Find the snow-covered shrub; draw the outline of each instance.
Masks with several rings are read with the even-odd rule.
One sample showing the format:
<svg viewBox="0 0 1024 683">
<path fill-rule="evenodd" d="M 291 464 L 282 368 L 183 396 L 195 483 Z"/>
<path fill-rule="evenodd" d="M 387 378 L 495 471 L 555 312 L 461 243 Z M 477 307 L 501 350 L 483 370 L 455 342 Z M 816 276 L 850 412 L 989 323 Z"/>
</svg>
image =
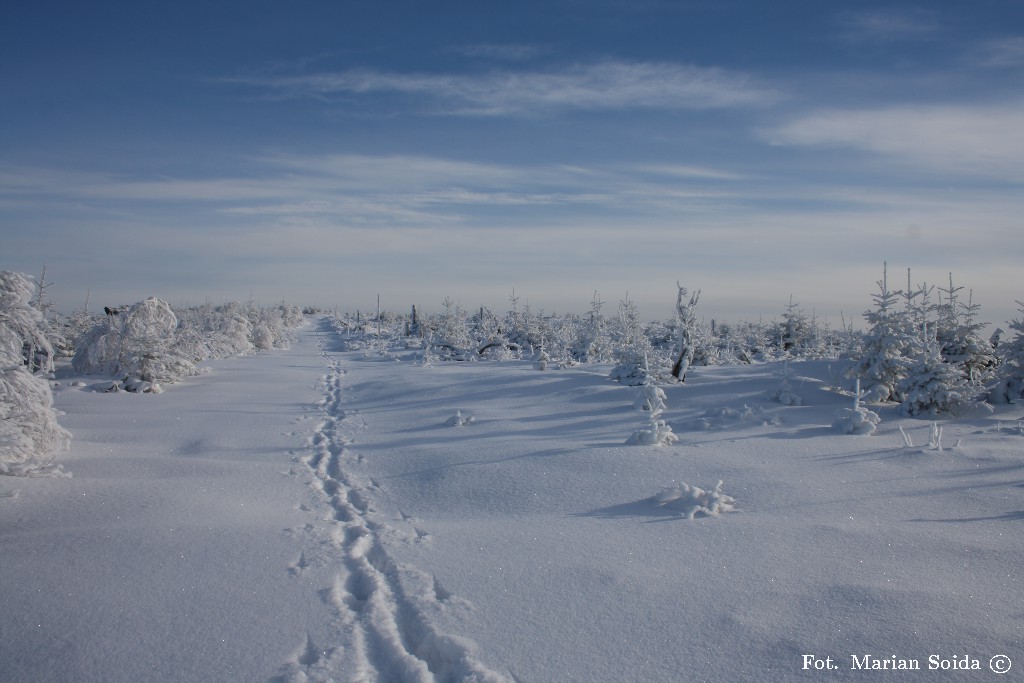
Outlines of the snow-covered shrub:
<svg viewBox="0 0 1024 683">
<path fill-rule="evenodd" d="M 980 386 L 972 384 L 956 364 L 946 362 L 941 353 L 937 342 L 930 340 L 921 356 L 910 366 L 907 377 L 901 381 L 900 391 L 904 398 L 901 404 L 904 413 L 911 416 L 950 414 L 956 415 L 974 404 L 981 391 Z"/>
<path fill-rule="evenodd" d="M 0 272 L 0 474 L 17 475 L 40 474 L 48 469 L 54 453 L 66 449 L 71 435 L 57 423 L 51 390 L 46 379 L 33 373 L 33 369 L 44 374 L 51 369 L 52 348 L 42 329 L 43 318 L 40 312 L 31 306 L 33 291 L 32 281 L 25 275 L 9 272 Z M 49 469 L 51 474 L 60 471 Z"/>
<path fill-rule="evenodd" d="M 883 280 L 877 282 L 880 292 L 874 295 L 875 310 L 865 312 L 864 316 L 871 326 L 865 336 L 862 355 L 854 361 L 847 373 L 849 378 L 857 378 L 868 396 L 879 402 L 902 399 L 899 387 L 901 381 L 907 376 L 908 356 L 913 356 L 919 340 L 908 327 L 908 317 L 895 308 L 900 292 L 889 290 L 887 280 L 887 271 L 883 270 Z"/>
<path fill-rule="evenodd" d="M 660 411 L 654 411 L 651 415 L 648 423 L 637 429 L 633 433 L 626 441 L 626 445 L 657 446 L 673 445 L 679 438 L 672 432 L 672 428 L 662 419 Z"/>
<path fill-rule="evenodd" d="M 637 398 L 634 404 L 634 408 L 638 410 L 655 412 L 660 413 L 666 408 L 666 395 L 663 389 L 657 386 L 649 377 L 644 384 L 638 387 Z"/>
<path fill-rule="evenodd" d="M 689 519 L 693 519 L 697 516 L 718 516 L 722 513 L 738 511 L 736 500 L 722 492 L 723 481 L 719 480 L 714 488 L 710 490 L 705 490 L 684 482 L 679 484 L 663 488 L 654 496 L 654 500 L 659 506 L 676 511 L 681 515 Z"/>
<path fill-rule="evenodd" d="M 607 321 L 601 310 L 604 304 L 596 290 L 591 303 L 591 309 L 580 326 L 578 337 L 572 352 L 574 358 L 580 362 L 595 363 L 606 362 L 612 358 L 612 341 L 609 335 Z"/>
<path fill-rule="evenodd" d="M 968 299 L 965 304 L 958 294 L 965 288 L 954 286 L 952 273 L 949 274 L 949 289 L 940 289 L 941 293 L 946 294 L 946 300 L 937 306 L 938 319 L 934 336 L 939 344 L 942 357 L 946 362 L 957 365 L 967 381 L 974 385 L 983 384 L 992 379 L 997 362 L 991 343 L 980 335 L 986 324 L 976 321 L 980 305 L 973 302 L 973 293 L 969 292 Z"/>
<path fill-rule="evenodd" d="M 5 353 L 0 362 L 7 367 L 0 368 L 0 474 L 17 475 L 29 475 L 43 472 L 51 465 L 53 453 L 67 449 L 71 435 L 58 424 L 51 391 L 48 382 L 43 378 L 32 375 L 21 365 L 7 365 L 11 356 Z"/>
<path fill-rule="evenodd" d="M 841 434 L 870 435 L 874 433 L 881 420 L 877 414 L 863 407 L 860 402 L 862 397 L 859 378 L 855 390 L 853 408 L 847 408 L 838 410 L 831 426 L 833 431 Z"/>
<path fill-rule="evenodd" d="M 831 426 L 833 431 L 841 434 L 870 435 L 876 431 L 877 425 L 880 421 L 880 417 L 875 413 L 863 407 L 859 407 L 851 409 L 847 408 L 838 410 Z"/>
<path fill-rule="evenodd" d="M 45 332 L 46 324 L 41 313 L 31 303 L 35 294 L 35 285 L 27 275 L 3 270 L 0 274 L 0 323 L 5 329 L 9 343 L 18 342 L 16 356 L 20 357 L 20 363 L 26 366 L 31 373 L 52 371 L 53 348 Z"/>
<path fill-rule="evenodd" d="M 199 320 L 200 340 L 206 348 L 201 359 L 214 358 L 224 358 L 251 354 L 256 350 L 252 340 L 252 324 L 244 307 L 235 301 L 216 307 L 205 307 Z"/>
<path fill-rule="evenodd" d="M 93 328 L 76 343 L 76 353 L 71 364 L 76 372 L 87 374 L 103 374 L 121 378 L 131 378 L 150 383 L 170 383 L 198 373 L 194 363 L 174 346 L 178 328 L 177 316 L 165 301 L 151 297 L 115 314 L 108 315 L 106 320 Z"/>
<path fill-rule="evenodd" d="M 629 299 L 627 294 L 626 299 L 620 302 L 615 344 L 615 356 L 617 364 L 610 373 L 610 378 L 628 386 L 640 386 L 646 382 L 649 374 L 648 360 L 653 350 L 643 328 L 634 302 Z"/>
<path fill-rule="evenodd" d="M 671 372 L 672 376 L 684 383 L 688 368 L 693 362 L 696 350 L 695 334 L 697 325 L 696 306 L 701 293 L 699 289 L 687 298 L 688 293 L 687 289 L 677 282 L 677 325 L 679 334 L 674 355 L 675 359 Z"/>
<path fill-rule="evenodd" d="M 772 399 L 784 405 L 791 406 L 798 406 L 802 405 L 802 398 L 793 391 L 789 378 L 789 366 L 787 361 L 784 368 L 782 380 L 778 388 L 769 395 Z"/>
<path fill-rule="evenodd" d="M 996 350 L 1001 361 L 998 380 L 989 392 L 989 401 L 996 403 L 1005 403 L 1024 399 L 1024 319 L 1015 319 L 1009 325 L 1010 329 L 1015 332 L 1015 337 L 1008 342 L 1000 344 Z M 1020 312 L 1024 314 L 1024 302 L 1017 301 Z"/>
<path fill-rule="evenodd" d="M 459 427 L 472 424 L 475 420 L 475 416 L 464 416 L 460 410 L 456 410 L 455 414 L 445 422 L 447 426 Z"/>
</svg>

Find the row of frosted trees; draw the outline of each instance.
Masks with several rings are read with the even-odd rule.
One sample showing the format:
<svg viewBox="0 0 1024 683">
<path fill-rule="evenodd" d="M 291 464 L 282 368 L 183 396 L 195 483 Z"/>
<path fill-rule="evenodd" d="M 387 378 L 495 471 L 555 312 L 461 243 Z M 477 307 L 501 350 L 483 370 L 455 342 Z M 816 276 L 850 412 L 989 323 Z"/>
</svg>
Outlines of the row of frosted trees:
<svg viewBox="0 0 1024 683">
<path fill-rule="evenodd" d="M 980 308 L 969 291 L 955 284 L 951 273 L 946 286 L 913 285 L 909 269 L 905 290 L 890 289 L 887 272 L 883 269 L 883 278 L 877 282 L 878 292 L 873 295 L 874 307 L 864 315 L 870 327 L 864 335 L 862 348 L 849 369 L 848 375 L 861 381 L 865 400 L 877 402 L 899 402 L 908 415 L 959 414 L 979 402 L 1004 403 L 1024 399 L 1024 323 L 1016 319 L 1008 324 L 1016 336 L 1007 342 L 1001 341 L 1002 329 L 986 340 L 981 331 L 987 325 L 978 319 Z"/>
<path fill-rule="evenodd" d="M 414 306 L 410 314 L 382 313 L 371 315 L 345 313 L 335 319 L 341 330 L 356 333 L 347 342 L 353 346 L 386 347 L 389 343 L 379 337 L 402 338 L 404 346 L 422 348 L 427 359 L 466 361 L 520 358 L 533 358 L 543 353 L 548 363 L 565 366 L 580 363 L 614 363 L 614 378 L 629 384 L 641 384 L 646 373 L 661 378 L 685 379 L 685 366 L 749 363 L 800 358 L 835 358 L 850 352 L 860 341 L 859 335 L 847 329 L 835 330 L 815 314 L 806 312 L 791 301 L 778 321 L 725 325 L 699 317 L 697 306 L 700 292 L 690 292 L 679 286 L 675 316 L 667 320 L 644 321 L 628 295 L 612 309 L 596 292 L 586 313 L 552 314 L 533 310 L 513 294 L 510 309 L 501 315 L 484 306 L 471 311 L 446 298 L 439 313 L 426 316 Z"/>
<path fill-rule="evenodd" d="M 700 318 L 697 309 L 700 293 L 678 286 L 675 316 L 667 321 L 643 322 L 628 295 L 612 314 L 596 293 L 586 314 L 551 315 L 533 311 L 513 295 L 510 309 L 501 316 L 484 307 L 470 312 L 447 298 L 440 313 L 426 317 L 413 308 L 411 315 L 381 314 L 371 317 L 345 315 L 337 320 L 341 329 L 367 332 L 349 339 L 386 353 L 386 336 L 401 337 L 406 347 L 422 348 L 425 361 L 530 358 L 541 361 L 545 367 L 581 363 L 610 363 L 612 379 L 636 386 L 649 381 L 685 381 L 687 368 L 695 366 L 822 358 L 847 359 L 850 384 L 859 379 L 864 402 L 900 404 L 908 416 L 956 415 L 981 402 L 1002 403 L 1024 399 L 1024 323 L 1017 319 L 1008 324 L 1015 337 L 1001 341 L 1001 330 L 987 340 L 982 335 L 984 324 L 971 294 L 952 280 L 940 287 L 911 283 L 909 270 L 906 289 L 891 289 L 885 268 L 871 309 L 863 314 L 869 328 L 861 333 L 846 323 L 838 331 L 791 300 L 777 321 L 726 325 Z"/>
<path fill-rule="evenodd" d="M 51 388 L 55 359 L 63 355 L 72 357 L 72 367 L 81 374 L 98 374 L 114 379 L 109 388 L 157 392 L 160 384 L 174 382 L 198 372 L 195 364 L 208 359 L 242 355 L 260 350 L 287 347 L 292 329 L 304 320 L 301 308 L 283 305 L 268 308 L 232 304 L 177 309 L 156 297 L 128 306 L 105 310 L 105 315 L 92 315 L 82 311 L 66 318 L 52 315 L 44 297 L 44 286 L 25 275 L 0 271 L 0 474 L 19 475 L 61 474 L 60 468 L 51 465 L 54 454 L 66 448 L 71 435 L 58 424 Z"/>
</svg>

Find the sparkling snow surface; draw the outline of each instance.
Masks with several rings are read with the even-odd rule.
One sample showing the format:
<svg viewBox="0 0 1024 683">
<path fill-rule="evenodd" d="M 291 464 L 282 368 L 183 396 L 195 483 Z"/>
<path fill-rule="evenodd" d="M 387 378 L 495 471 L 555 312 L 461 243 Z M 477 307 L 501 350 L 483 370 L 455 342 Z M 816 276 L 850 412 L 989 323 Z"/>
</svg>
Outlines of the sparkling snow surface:
<svg viewBox="0 0 1024 683">
<path fill-rule="evenodd" d="M 693 368 L 685 385 L 667 386 L 663 418 L 679 440 L 664 446 L 625 445 L 650 414 L 634 409 L 638 390 L 610 382 L 606 366 L 537 370 L 529 361 L 419 364 L 413 351 L 396 350 L 399 361 L 345 350 L 325 320 L 302 328 L 292 349 L 209 363 L 210 372 L 152 395 L 96 393 L 62 376 L 54 397 L 73 439 L 71 452 L 58 456 L 73 479 L 0 478 L 0 681 L 704 681 L 898 680 L 900 675 L 851 671 L 851 655 L 918 660 L 928 680 L 1012 680 L 1024 669 L 1021 558 L 1024 554 L 1024 435 L 1019 406 L 943 423 L 942 450 L 928 446 L 931 422 L 898 417 L 895 408 L 870 406 L 882 419 L 872 436 L 838 435 L 830 424 L 853 401 L 830 390 L 830 362 L 790 363 L 790 388 L 802 405 L 777 403 L 781 365 Z M 689 504 L 665 505 L 665 490 L 706 501 L 721 479 L 720 494 L 736 502 L 688 517 Z M 929 656 L 979 659 L 981 672 L 927 671 Z M 999 653 L 1015 661 L 1009 678 L 993 677 L 988 661 Z M 802 670 L 805 654 L 833 658 L 834 671 Z"/>
</svg>

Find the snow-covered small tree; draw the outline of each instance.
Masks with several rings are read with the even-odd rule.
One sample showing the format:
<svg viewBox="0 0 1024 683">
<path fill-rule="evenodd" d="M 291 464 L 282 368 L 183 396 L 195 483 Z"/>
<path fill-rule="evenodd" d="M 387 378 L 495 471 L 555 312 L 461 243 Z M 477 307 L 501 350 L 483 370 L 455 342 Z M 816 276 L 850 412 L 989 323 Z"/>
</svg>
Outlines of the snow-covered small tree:
<svg viewBox="0 0 1024 683">
<path fill-rule="evenodd" d="M 980 386 L 972 384 L 956 365 L 948 362 L 943 358 L 938 342 L 930 339 L 923 352 L 908 369 L 907 376 L 901 381 L 900 392 L 903 397 L 902 408 L 907 415 L 916 416 L 937 416 L 941 414 L 958 414 L 974 403 L 981 391 Z"/>
<path fill-rule="evenodd" d="M 649 362 L 653 349 L 646 335 L 634 302 L 630 300 L 627 292 L 626 298 L 620 302 L 615 354 L 617 364 L 610 374 L 611 378 L 623 384 L 631 386 L 639 386 L 645 383 L 649 374 Z"/>
<path fill-rule="evenodd" d="M 671 428 L 661 417 L 661 411 L 652 411 L 649 421 L 641 427 L 635 430 L 627 440 L 625 445 L 639 445 L 662 446 L 671 445 L 679 439 L 673 432 Z"/>
<path fill-rule="evenodd" d="M 1010 330 L 1015 333 L 1014 338 L 1006 342 L 1000 343 L 996 350 L 1001 361 L 998 380 L 989 392 L 989 401 L 1000 404 L 1015 401 L 1024 400 L 1024 318 L 1015 318 L 1009 324 Z M 1024 301 L 1017 300 L 1017 304 L 1020 311 L 1024 315 Z"/>
<path fill-rule="evenodd" d="M 879 293 L 874 295 L 875 309 L 865 312 L 864 316 L 870 325 L 869 331 L 865 334 L 862 355 L 855 360 L 847 372 L 848 377 L 859 379 L 864 388 L 866 400 L 881 402 L 902 400 L 899 384 L 907 375 L 908 356 L 913 355 L 913 350 L 920 340 L 914 337 L 908 330 L 904 313 L 895 308 L 901 292 L 888 289 L 887 272 L 886 266 L 883 271 L 883 279 L 877 282 Z"/>
<path fill-rule="evenodd" d="M 606 302 L 601 300 L 599 293 L 595 291 L 591 304 L 591 308 L 580 327 L 580 333 L 573 354 L 578 361 L 587 363 L 606 362 L 612 358 L 612 342 L 609 335 L 607 321 L 601 310 Z"/>
<path fill-rule="evenodd" d="M 45 373 L 51 369 L 52 346 L 43 332 L 43 315 L 32 306 L 33 294 L 32 281 L 23 274 L 0 271 L 0 474 L 17 475 L 37 474 L 47 470 L 55 452 L 66 449 L 71 435 L 58 424 L 48 381 L 33 372 Z"/>
<path fill-rule="evenodd" d="M 959 295 L 964 288 L 954 286 L 952 272 L 949 276 L 949 288 L 939 290 L 947 295 L 945 301 L 938 306 L 939 316 L 937 329 L 934 336 L 938 340 L 942 357 L 946 362 L 956 365 L 971 384 L 984 384 L 993 377 L 997 362 L 991 343 L 982 336 L 981 331 L 987 325 L 976 319 L 981 306 L 973 301 L 973 292 L 969 292 L 966 304 Z"/>
<path fill-rule="evenodd" d="M 770 395 L 772 399 L 784 405 L 791 406 L 798 406 L 802 405 L 802 398 L 794 392 L 790 380 L 790 370 L 788 360 L 785 364 L 780 384 Z"/>
<path fill-rule="evenodd" d="M 657 505 L 673 510 L 684 517 L 692 520 L 697 516 L 718 516 L 724 512 L 734 512 L 738 511 L 736 499 L 722 492 L 723 481 L 719 480 L 714 488 L 706 491 L 696 486 L 683 482 L 679 484 L 663 488 L 654 496 L 654 500 Z"/>
<path fill-rule="evenodd" d="M 655 412 L 660 413 L 666 408 L 666 395 L 663 389 L 660 388 L 652 378 L 648 377 L 644 383 L 638 387 L 637 397 L 634 403 L 634 408 L 638 410 Z"/>
<path fill-rule="evenodd" d="M 194 363 L 173 346 L 177 337 L 178 320 L 172 309 L 165 301 L 152 297 L 108 316 L 107 320 L 94 327 L 76 343 L 77 350 L 72 362 L 73 368 L 82 374 L 105 374 L 121 379 L 130 379 L 152 384 L 178 381 L 197 372 Z"/>
<path fill-rule="evenodd" d="M 793 300 L 792 294 L 782 316 L 783 320 L 778 327 L 778 333 L 777 346 L 783 354 L 792 357 L 800 357 L 803 353 L 807 344 L 810 330 L 810 319 L 802 307 Z"/>
<path fill-rule="evenodd" d="M 881 418 L 874 412 L 863 407 L 860 402 L 862 397 L 860 381 L 858 378 L 855 388 L 853 408 L 846 408 L 838 410 L 831 426 L 833 431 L 841 434 L 870 435 L 874 433 Z"/>
<path fill-rule="evenodd" d="M 0 324 L 6 328 L 12 339 L 20 340 L 20 346 L 18 350 L 22 363 L 31 373 L 52 371 L 53 366 L 53 348 L 46 334 L 46 324 L 40 311 L 32 305 L 36 294 L 36 287 L 31 278 L 23 274 L 3 270 L 0 274 Z"/>
<path fill-rule="evenodd" d="M 677 299 L 676 308 L 678 336 L 674 357 L 675 359 L 671 371 L 672 376 L 681 382 L 685 382 L 686 374 L 693 360 L 696 349 L 696 341 L 695 336 L 697 324 L 696 307 L 701 293 L 699 289 L 690 296 L 687 289 L 677 282 Z"/>
</svg>

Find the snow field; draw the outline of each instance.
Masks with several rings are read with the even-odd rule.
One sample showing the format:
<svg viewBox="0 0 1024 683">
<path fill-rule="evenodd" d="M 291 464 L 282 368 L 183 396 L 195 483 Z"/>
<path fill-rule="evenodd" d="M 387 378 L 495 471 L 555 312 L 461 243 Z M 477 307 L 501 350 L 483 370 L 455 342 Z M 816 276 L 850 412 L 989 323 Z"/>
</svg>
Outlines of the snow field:
<svg viewBox="0 0 1024 683">
<path fill-rule="evenodd" d="M 594 366 L 538 374 L 527 361 L 496 364 L 438 364 L 431 368 L 353 357 L 346 396 L 366 424 L 350 448 L 362 457 L 352 467 L 380 484 L 378 506 L 415 518 L 431 542 L 395 548 L 394 557 L 416 565 L 474 607 L 467 615 L 448 615 L 445 631 L 472 635 L 488 664 L 524 681 L 785 680 L 801 678 L 800 657 L 804 652 L 864 653 L 999 652 L 1020 646 L 1019 620 L 1005 598 L 1015 590 L 1013 553 L 1021 547 L 1011 525 L 1020 503 L 1018 444 L 1000 439 L 996 420 L 982 419 L 950 427 L 965 433 L 962 447 L 939 452 L 905 447 L 896 425 L 902 424 L 924 444 L 931 423 L 901 418 L 896 407 L 876 408 L 885 415 L 876 437 L 839 435 L 830 428 L 836 411 L 852 404 L 852 398 L 831 392 L 827 362 L 796 363 L 790 383 L 804 405 L 784 407 L 768 398 L 779 380 L 774 366 L 696 368 L 685 386 L 668 386 L 664 418 L 681 440 L 660 448 L 623 445 L 637 421 L 633 390 L 610 383 Z M 687 483 L 710 491 L 719 479 L 743 514 L 691 520 L 655 499 L 661 489 Z M 476 416 L 473 424 L 454 429 L 446 422 L 456 410 Z M 844 669 L 833 678 L 856 678 Z"/>
<path fill-rule="evenodd" d="M 1017 529 L 1023 508 L 1020 406 L 944 423 L 943 451 L 927 447 L 932 422 L 901 417 L 897 406 L 869 406 L 883 417 L 874 436 L 836 434 L 830 423 L 853 400 L 829 389 L 840 369 L 821 361 L 791 363 L 788 382 L 800 405 L 773 401 L 780 382 L 777 364 L 690 369 L 685 385 L 666 386 L 662 415 L 679 440 L 659 447 L 624 444 L 648 414 L 635 409 L 636 390 L 608 381 L 610 366 L 590 365 L 538 372 L 530 361 L 419 364 L 414 351 L 392 349 L 388 358 L 351 350 L 323 323 L 302 329 L 292 350 L 211 363 L 211 372 L 155 395 L 97 394 L 63 380 L 55 400 L 75 438 L 64 462 L 73 479 L 0 479 L 0 578 L 9 606 L 0 617 L 0 680 L 58 681 L 201 680 L 350 681 L 755 681 L 824 680 L 821 673 L 802 671 L 802 655 L 832 656 L 841 666 L 828 680 L 862 680 L 864 674 L 848 670 L 849 655 L 916 657 L 1020 653 L 1022 621 L 1016 570 L 1024 543 Z M 690 518 L 686 501 L 708 500 L 717 484 L 742 512 Z M 958 671 L 956 681 L 989 677 Z M 901 425 L 917 446 L 905 446 Z"/>
</svg>

